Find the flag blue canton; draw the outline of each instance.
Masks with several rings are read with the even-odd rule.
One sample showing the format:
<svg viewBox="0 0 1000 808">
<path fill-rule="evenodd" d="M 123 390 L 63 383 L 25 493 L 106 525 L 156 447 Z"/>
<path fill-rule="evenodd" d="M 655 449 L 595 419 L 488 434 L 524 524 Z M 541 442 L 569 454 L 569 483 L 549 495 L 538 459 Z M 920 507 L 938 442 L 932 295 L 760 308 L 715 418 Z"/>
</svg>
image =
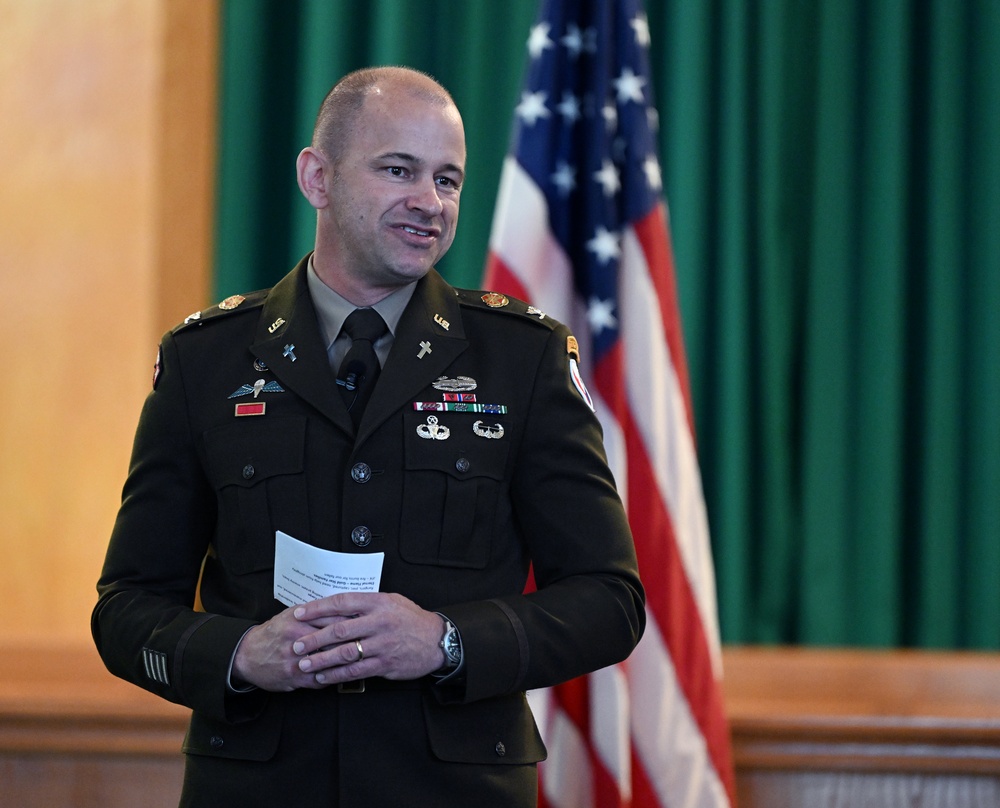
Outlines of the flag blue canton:
<svg viewBox="0 0 1000 808">
<path fill-rule="evenodd" d="M 648 55 L 649 37 L 647 21 L 636 0 L 583 0 L 573 3 L 546 0 L 528 40 L 529 64 L 520 102 L 517 107 L 513 154 L 547 199 L 551 231 L 570 258 L 579 295 L 587 304 L 592 339 L 591 352 L 597 362 L 618 340 L 617 284 L 624 228 L 649 213 L 659 203 L 662 181 L 656 146 L 657 124 L 651 89 Z"/>
</svg>

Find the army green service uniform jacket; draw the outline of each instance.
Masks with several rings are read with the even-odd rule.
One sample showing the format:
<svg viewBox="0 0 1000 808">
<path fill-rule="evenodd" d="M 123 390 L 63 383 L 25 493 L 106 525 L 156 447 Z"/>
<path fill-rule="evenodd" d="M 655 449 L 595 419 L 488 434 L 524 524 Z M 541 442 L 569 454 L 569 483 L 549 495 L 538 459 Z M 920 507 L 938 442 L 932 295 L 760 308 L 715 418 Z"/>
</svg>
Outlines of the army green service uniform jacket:
<svg viewBox="0 0 1000 808">
<path fill-rule="evenodd" d="M 644 630 L 644 602 L 631 535 L 605 459 L 599 423 L 569 375 L 573 341 L 566 327 L 519 302 L 451 288 L 434 270 L 419 282 L 396 330 L 394 343 L 356 436 L 330 367 L 307 286 L 305 260 L 271 290 L 234 298 L 189 320 L 163 337 L 154 386 L 142 411 L 123 497 L 102 573 L 92 627 L 98 649 L 111 672 L 194 712 L 183 750 L 188 754 L 182 805 L 214 808 L 295 805 L 513 808 L 535 804 L 535 764 L 546 755 L 524 694 L 617 662 L 629 655 Z M 337 689 L 234 693 L 226 677 L 242 634 L 285 608 L 273 595 L 275 532 L 279 530 L 317 547 L 346 553 L 385 553 L 380 591 L 400 593 L 424 608 L 446 613 L 461 632 L 465 662 L 458 682 L 368 680 L 365 693 L 340 693 Z M 531 563 L 537 591 L 523 594 Z"/>
</svg>

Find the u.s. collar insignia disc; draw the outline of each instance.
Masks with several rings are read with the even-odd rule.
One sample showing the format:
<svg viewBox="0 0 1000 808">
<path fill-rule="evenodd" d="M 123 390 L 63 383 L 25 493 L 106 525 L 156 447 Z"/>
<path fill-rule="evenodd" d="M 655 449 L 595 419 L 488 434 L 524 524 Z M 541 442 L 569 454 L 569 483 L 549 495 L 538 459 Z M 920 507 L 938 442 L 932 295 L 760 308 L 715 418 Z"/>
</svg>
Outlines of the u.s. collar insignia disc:
<svg viewBox="0 0 1000 808">
<path fill-rule="evenodd" d="M 509 304 L 509 300 L 505 295 L 494 292 L 487 292 L 480 297 L 486 305 L 492 308 L 498 308 L 507 306 Z"/>
<path fill-rule="evenodd" d="M 246 298 L 244 296 L 236 294 L 226 298 L 218 304 L 220 309 L 225 310 L 232 310 L 236 308 L 244 302 Z"/>
</svg>

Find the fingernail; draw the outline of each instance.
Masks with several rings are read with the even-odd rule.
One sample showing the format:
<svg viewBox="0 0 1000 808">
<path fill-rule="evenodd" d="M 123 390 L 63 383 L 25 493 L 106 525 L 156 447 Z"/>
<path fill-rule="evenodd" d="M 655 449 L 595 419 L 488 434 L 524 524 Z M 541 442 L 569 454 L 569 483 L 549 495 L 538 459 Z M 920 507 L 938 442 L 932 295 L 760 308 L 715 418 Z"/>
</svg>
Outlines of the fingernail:
<svg viewBox="0 0 1000 808">
<path fill-rule="evenodd" d="M 299 665 L 300 670 L 304 672 L 310 670 L 312 666 L 312 661 L 308 658 L 300 660 Z"/>
<path fill-rule="evenodd" d="M 294 610 L 293 614 L 296 618 L 301 619 L 305 614 L 305 610 L 303 607 L 299 607 Z"/>
<path fill-rule="evenodd" d="M 315 678 L 318 683 L 324 683 L 326 682 L 326 678 L 324 674 L 317 674 Z"/>
<path fill-rule="evenodd" d="M 295 642 L 293 645 L 293 649 L 294 653 L 298 654 L 302 654 L 304 651 L 304 644 L 301 642 Z"/>
</svg>

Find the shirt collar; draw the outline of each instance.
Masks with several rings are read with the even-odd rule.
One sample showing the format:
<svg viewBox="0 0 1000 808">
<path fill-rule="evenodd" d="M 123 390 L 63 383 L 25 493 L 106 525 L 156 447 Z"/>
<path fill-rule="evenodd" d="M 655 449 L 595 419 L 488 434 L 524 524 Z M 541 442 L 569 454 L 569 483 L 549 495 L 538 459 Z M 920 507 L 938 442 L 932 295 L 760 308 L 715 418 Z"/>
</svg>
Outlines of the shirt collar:
<svg viewBox="0 0 1000 808">
<path fill-rule="evenodd" d="M 310 257 L 307 270 L 307 285 L 315 307 L 327 350 L 337 338 L 346 319 L 357 307 L 324 283 L 315 272 L 312 255 Z M 395 291 L 371 307 L 383 318 L 393 338 L 400 319 L 415 289 L 416 281 Z"/>
</svg>

